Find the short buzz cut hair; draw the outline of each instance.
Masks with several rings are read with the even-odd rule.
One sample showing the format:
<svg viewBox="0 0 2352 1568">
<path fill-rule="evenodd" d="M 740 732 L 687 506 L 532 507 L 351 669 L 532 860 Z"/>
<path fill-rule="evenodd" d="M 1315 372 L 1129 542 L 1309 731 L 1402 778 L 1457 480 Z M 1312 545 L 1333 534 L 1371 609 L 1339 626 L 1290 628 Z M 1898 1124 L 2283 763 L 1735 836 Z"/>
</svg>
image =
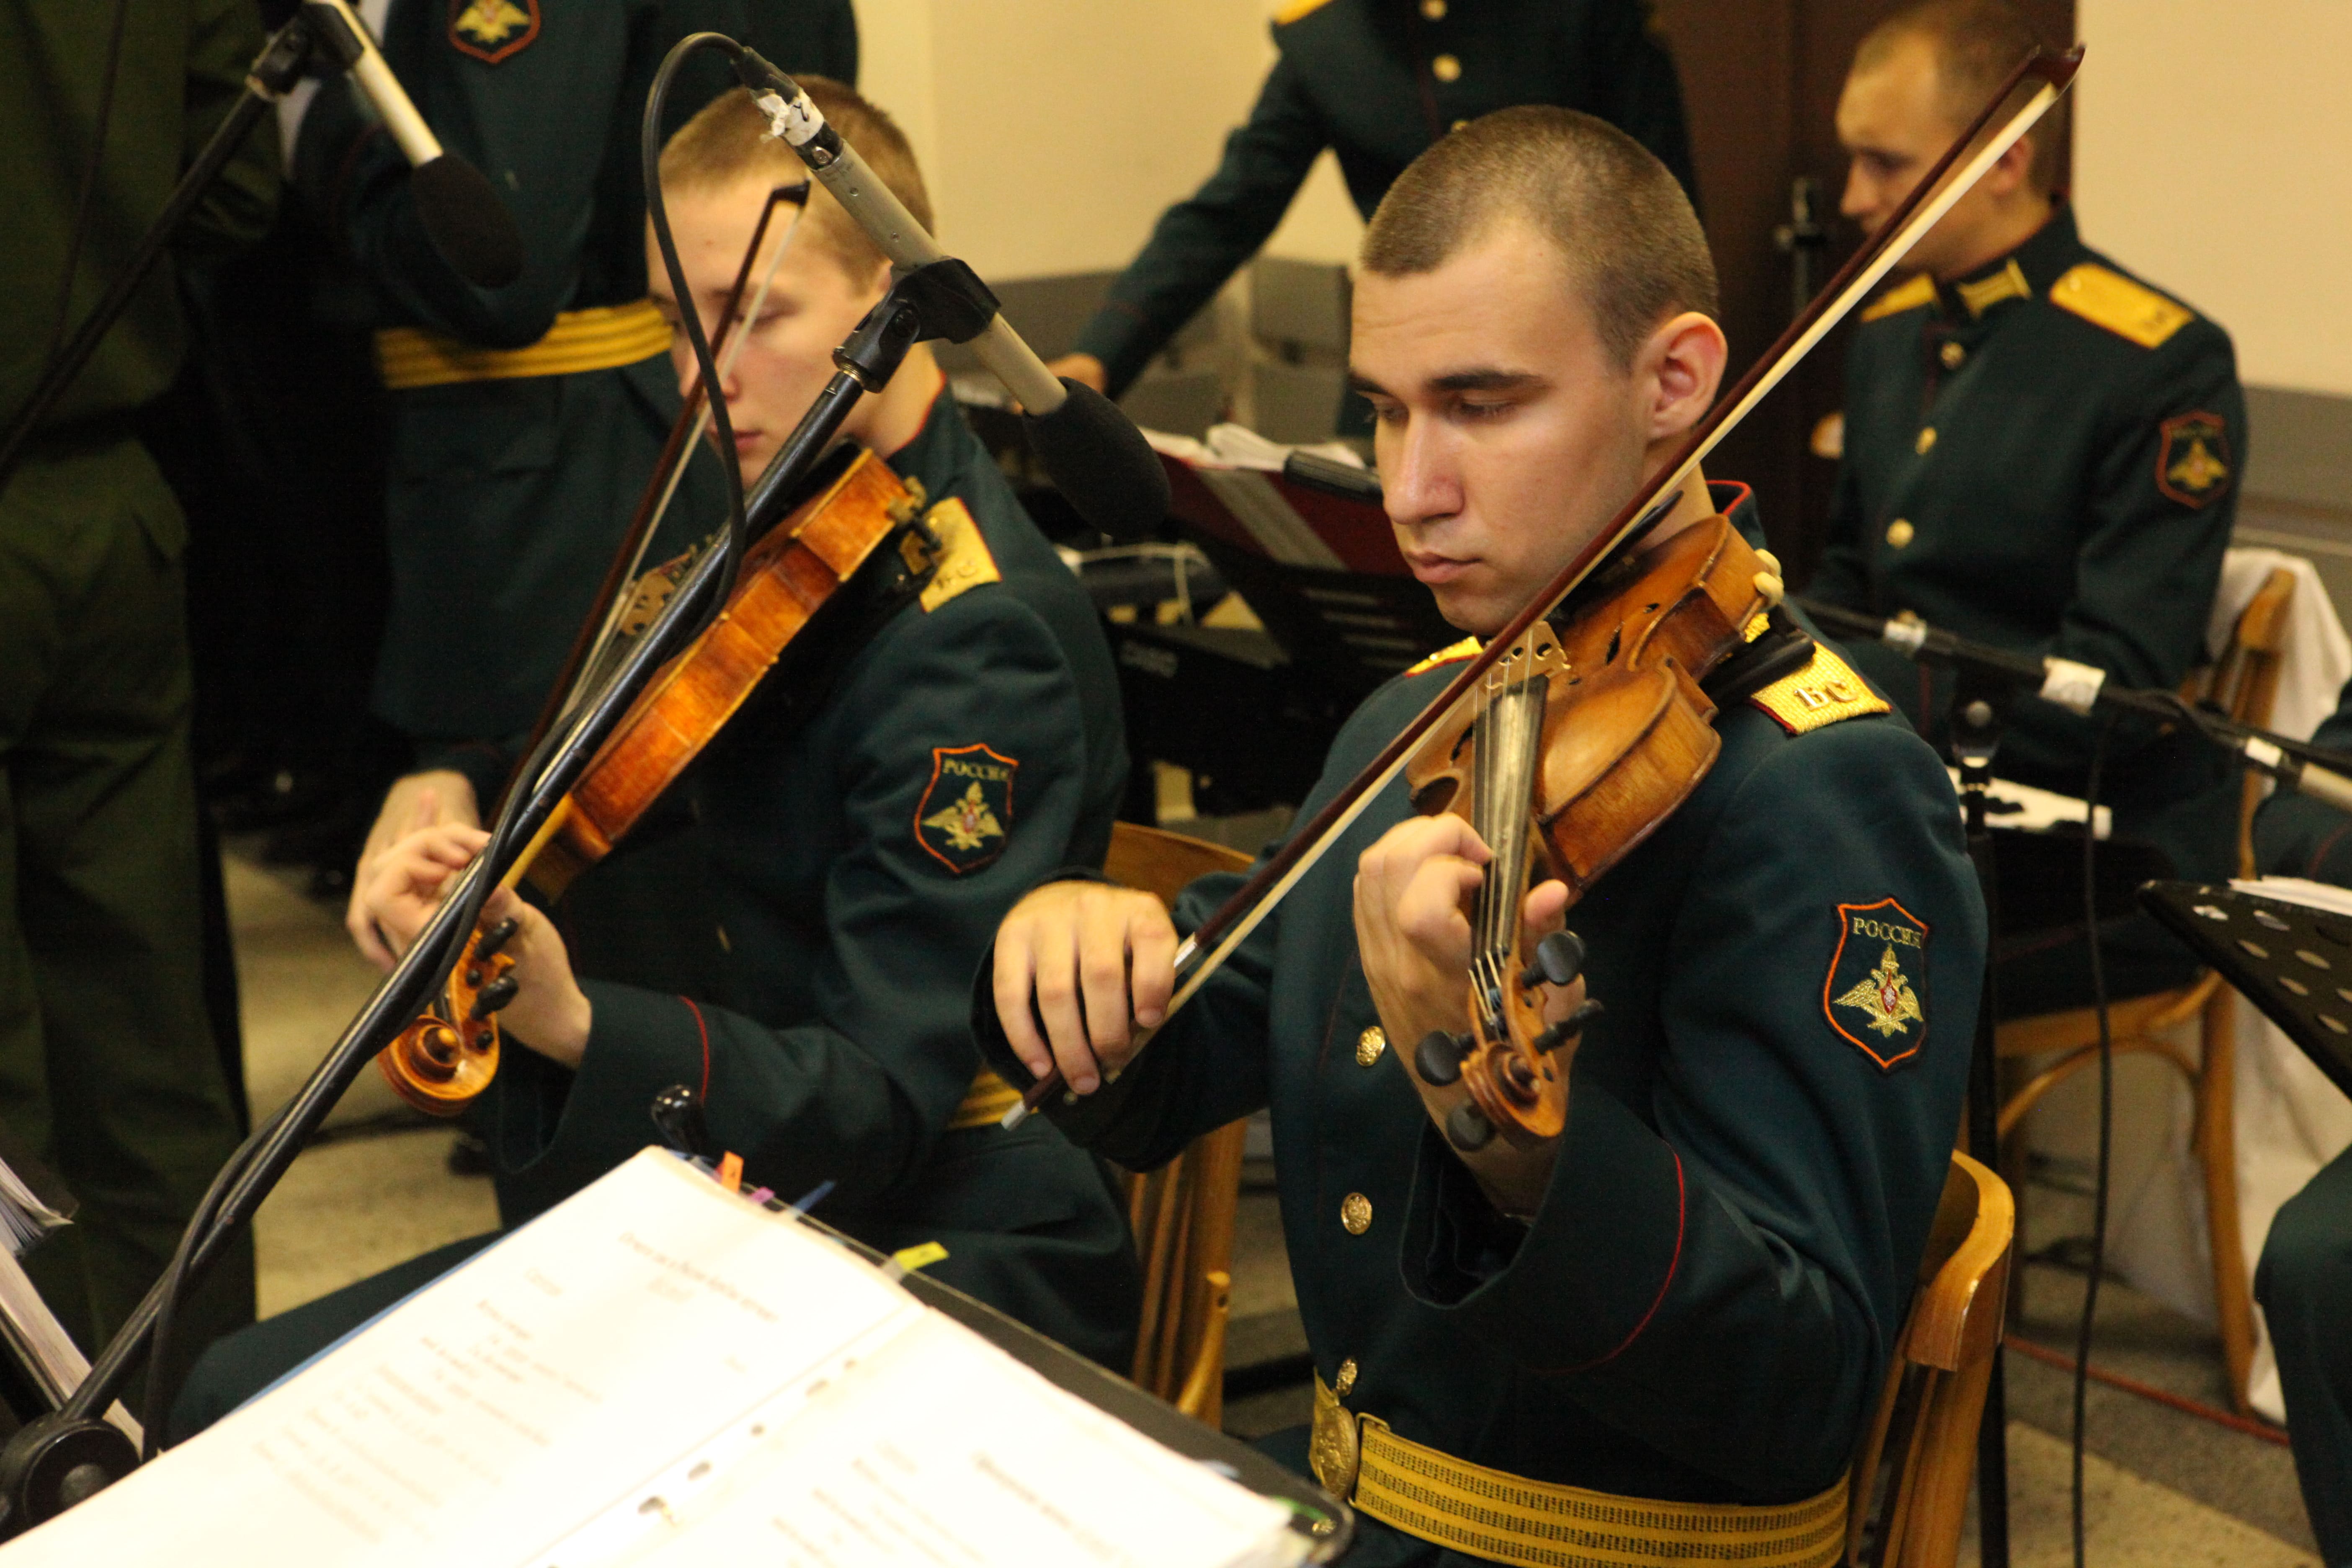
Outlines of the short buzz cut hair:
<svg viewBox="0 0 2352 1568">
<path fill-rule="evenodd" d="M 1916 38 L 1927 43 L 1934 52 L 1937 68 L 1939 105 L 1957 135 L 2022 60 L 2046 45 L 2043 37 L 2015 0 L 1922 0 L 1879 23 L 1858 45 L 1852 68 L 1854 75 L 1883 64 L 1903 42 Z M 2045 196 L 2055 192 L 2063 178 L 2070 99 L 2062 96 L 2028 134 L 2033 148 L 2029 177 L 2033 189 Z"/>
<path fill-rule="evenodd" d="M 765 175 L 781 184 L 807 181 L 809 171 L 791 147 L 770 134 L 770 121 L 747 89 L 729 89 L 696 114 L 670 138 L 660 156 L 659 173 L 666 194 L 705 191 L 751 175 Z M 891 117 L 845 84 L 814 74 L 794 79 L 822 115 L 859 154 L 926 230 L 937 232 L 925 181 L 908 138 Z M 853 278 L 864 278 L 887 259 L 822 184 L 812 184 L 804 217 L 813 237 L 825 244 Z"/>
<path fill-rule="evenodd" d="M 1490 113 L 1454 131 L 1422 153 L 1393 184 L 1370 220 L 1360 248 L 1360 266 L 1372 275 L 1402 276 L 1430 272 L 1506 221 L 1525 220 L 1553 243 L 1581 282 L 1601 342 L 1621 369 L 1630 368 L 1643 342 L 1667 318 L 1685 310 L 1718 317 L 1717 279 L 1705 233 L 1683 189 L 1664 164 L 1634 139 L 1600 119 L 1559 107 L 1521 106 Z"/>
</svg>

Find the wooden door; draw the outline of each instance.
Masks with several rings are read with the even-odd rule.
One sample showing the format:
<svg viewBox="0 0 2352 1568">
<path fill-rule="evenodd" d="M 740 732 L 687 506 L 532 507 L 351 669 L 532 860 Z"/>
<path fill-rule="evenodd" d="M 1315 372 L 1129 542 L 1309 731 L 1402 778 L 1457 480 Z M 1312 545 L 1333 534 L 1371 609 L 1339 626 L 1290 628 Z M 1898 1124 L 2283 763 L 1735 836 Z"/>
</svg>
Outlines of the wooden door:
<svg viewBox="0 0 2352 1568">
<path fill-rule="evenodd" d="M 1860 232 L 1837 213 L 1845 164 L 1834 133 L 1834 108 L 1855 46 L 1874 25 L 1900 7 L 1887 0 L 1654 0 L 1654 22 L 1674 47 L 1686 103 L 1705 221 L 1719 273 L 1733 380 L 1776 338 L 1793 315 L 1791 256 L 1774 238 L 1791 219 L 1791 184 L 1801 176 L 1814 182 L 1814 216 L 1828 237 L 1811 269 L 1815 289 L 1853 251 Z M 1822 543 L 1835 464 L 1810 454 L 1809 439 L 1819 419 L 1840 407 L 1844 333 L 1824 342 L 1778 393 L 1727 437 L 1707 467 L 1711 477 L 1744 480 L 1755 487 L 1765 527 L 1796 583 L 1809 575 Z M 2023 0 L 2038 28 L 2054 44 L 2073 39 L 2074 0 Z"/>
</svg>

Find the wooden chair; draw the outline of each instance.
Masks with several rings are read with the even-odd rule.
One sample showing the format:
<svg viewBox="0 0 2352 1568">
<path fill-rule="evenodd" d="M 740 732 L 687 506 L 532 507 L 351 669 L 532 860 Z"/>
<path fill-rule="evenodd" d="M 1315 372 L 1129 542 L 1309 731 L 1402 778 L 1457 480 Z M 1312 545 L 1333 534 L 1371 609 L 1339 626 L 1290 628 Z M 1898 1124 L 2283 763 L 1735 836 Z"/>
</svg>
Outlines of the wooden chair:
<svg viewBox="0 0 2352 1568">
<path fill-rule="evenodd" d="M 1247 1123 L 1238 1120 L 1199 1138 L 1167 1166 L 1126 1177 L 1129 1215 L 1144 1272 L 1144 1293 L 1131 1381 L 1213 1426 L 1221 1420 L 1224 1337 L 1230 1312 L 1231 1262 Z M 1252 858 L 1231 848 L 1152 827 L 1118 822 L 1105 865 L 1106 875 L 1124 886 L 1153 893 L 1171 905 L 1185 884 L 1210 871 L 1248 869 Z"/>
<path fill-rule="evenodd" d="M 1993 1357 L 2001 1336 L 2015 1215 L 2012 1194 L 1996 1173 L 1956 1151 L 1918 1276 L 1919 1288 L 1906 1316 L 1879 1401 L 1852 1472 L 1846 1563 L 1862 1568 L 1866 1550 L 1871 1568 L 1950 1568 L 1958 1553 Z M 1883 1498 L 1872 1508 L 1883 1460 L 1887 1468 Z"/>
<path fill-rule="evenodd" d="M 2142 1052 L 2171 1064 L 2188 1083 L 2195 1101 L 2195 1148 L 2201 1166 L 2206 1195 L 2216 1310 L 2230 1388 L 2240 1413 L 2249 1413 L 2248 1381 L 2253 1345 L 2251 1298 L 2240 1231 L 2233 1130 L 2234 993 L 2211 971 L 2186 986 L 2109 1005 L 2113 1053 Z M 2285 570 L 2273 571 L 2241 616 L 2231 647 L 2215 665 L 2193 674 L 2182 695 L 2211 702 L 2243 724 L 2266 725 L 2275 694 L 2295 579 Z M 2098 1023 L 2095 1009 L 2081 1008 L 2009 1020 L 1997 1028 L 1997 1055 L 2005 1060 L 2056 1054 L 2058 1059 L 2025 1080 L 2003 1101 L 1997 1122 L 2005 1147 L 2026 1114 L 2061 1082 L 2097 1062 Z M 2250 768 L 2242 783 L 2237 838 L 2239 874 L 2252 876 L 2252 822 L 2263 795 L 2261 778 Z M 2190 1018 L 2199 1018 L 2202 1047 L 2196 1058 L 2161 1035 Z"/>
</svg>

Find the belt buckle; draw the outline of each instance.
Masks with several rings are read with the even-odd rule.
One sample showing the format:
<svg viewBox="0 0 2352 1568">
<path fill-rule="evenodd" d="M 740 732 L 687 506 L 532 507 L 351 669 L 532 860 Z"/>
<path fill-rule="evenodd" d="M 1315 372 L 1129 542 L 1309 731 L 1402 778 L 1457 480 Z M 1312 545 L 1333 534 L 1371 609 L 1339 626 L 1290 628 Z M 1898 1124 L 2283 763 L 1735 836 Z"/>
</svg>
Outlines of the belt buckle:
<svg viewBox="0 0 2352 1568">
<path fill-rule="evenodd" d="M 1343 1406 L 1318 1374 L 1315 1385 L 1315 1406 L 1309 1449 L 1310 1467 L 1318 1480 L 1337 1498 L 1351 1502 L 1360 1460 L 1360 1417 Z"/>
</svg>

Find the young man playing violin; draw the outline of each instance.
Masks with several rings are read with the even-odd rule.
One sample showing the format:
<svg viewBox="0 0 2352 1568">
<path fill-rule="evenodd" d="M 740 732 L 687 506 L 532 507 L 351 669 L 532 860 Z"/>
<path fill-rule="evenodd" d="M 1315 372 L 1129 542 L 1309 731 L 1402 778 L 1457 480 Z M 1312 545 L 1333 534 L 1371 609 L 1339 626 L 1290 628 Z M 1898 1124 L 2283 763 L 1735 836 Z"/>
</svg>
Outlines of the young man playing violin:
<svg viewBox="0 0 2352 1568">
<path fill-rule="evenodd" d="M 1178 935 L 1234 890 L 1233 876 L 1196 883 L 1171 921 L 1144 895 L 1076 879 L 1040 887 L 1004 920 L 975 1008 L 983 1047 L 1014 1082 L 1057 1066 L 1076 1093 L 1046 1112 L 1082 1143 L 1139 1168 L 1165 1161 L 1199 1132 L 1270 1103 L 1287 1244 L 1318 1378 L 1315 1425 L 1281 1441 L 1367 1521 L 1351 1563 L 1557 1562 L 1605 1537 L 1612 1561 L 1833 1563 L 1843 1551 L 1844 1474 L 1905 1311 L 1958 1126 L 1985 930 L 1949 783 L 1932 752 L 1827 649 L 1799 647 L 1781 678 L 1746 692 L 1712 679 L 1721 753 L 1686 801 L 1567 912 L 1586 948 L 1580 979 L 1545 991 L 1545 1016 L 1575 1032 L 1549 1058 L 1569 1076 L 1565 1132 L 1546 1142 L 1455 1136 L 1465 1090 L 1438 1045 L 1466 1029 L 1472 930 L 1464 905 L 1486 877 L 1489 850 L 1458 816 L 1420 816 L 1393 782 L 1185 1008 L 1169 1013 Z M 1354 302 L 1353 380 L 1377 410 L 1377 460 L 1399 546 L 1449 619 L 1475 637 L 1500 629 L 1668 459 L 1715 397 L 1727 356 L 1705 237 L 1667 170 L 1621 132 L 1565 110 L 1520 107 L 1472 122 L 1423 153 L 1388 194 L 1365 236 Z M 1336 741 L 1309 816 L 1444 687 L 1468 648 L 1455 647 L 1375 693 Z M 1744 489 L 1692 478 L 1654 540 L 1724 511 L 1752 540 L 1757 520 Z M 1564 886 L 1542 881 L 1520 906 L 1528 942 L 1563 925 Z"/>
<path fill-rule="evenodd" d="M 940 1242 L 934 1274 L 1107 1363 L 1124 1364 L 1139 1302 L 1129 1228 L 1098 1163 L 1047 1126 L 1009 1136 L 995 1126 L 1013 1097 L 978 1058 L 968 1031 L 968 978 L 1013 900 L 1060 866 L 1100 864 L 1127 773 L 1116 678 L 1091 602 L 1024 513 L 961 416 L 928 349 L 916 346 L 885 390 L 860 402 L 844 430 L 926 495 L 941 560 L 919 599 L 815 623 L 821 658 L 773 672 L 704 753 L 693 781 L 726 965 L 719 993 L 690 997 L 577 977 L 557 925 L 521 900 L 501 893 L 487 916 L 521 921 L 499 1076 L 478 1111 L 501 1171 L 501 1216 L 511 1226 L 612 1169 L 655 1138 L 650 1100 L 674 1083 L 702 1091 L 711 1142 L 743 1157 L 746 1181 L 792 1198 L 833 1183 L 820 1215 L 886 1252 Z M 793 232 L 773 225 L 766 247 L 787 247 L 741 354 L 724 381 L 745 482 L 756 478 L 832 373 L 831 353 L 887 288 L 888 265 L 821 186 Z M 765 199 L 801 167 L 738 90 L 705 109 L 671 141 L 662 164 L 668 210 L 694 298 L 673 300 L 659 258 L 648 258 L 656 302 L 673 320 L 692 308 L 711 333 Z M 212 1418 L 306 1353 L 481 1245 L 446 1248 L 226 1342 L 197 1373 L 178 1429 Z M 487 837 L 461 820 L 420 827 L 380 853 L 362 894 L 369 926 L 402 948 Z M 822 110 L 926 226 L 931 216 L 911 150 L 890 120 L 837 83 L 801 79 Z"/>
</svg>

